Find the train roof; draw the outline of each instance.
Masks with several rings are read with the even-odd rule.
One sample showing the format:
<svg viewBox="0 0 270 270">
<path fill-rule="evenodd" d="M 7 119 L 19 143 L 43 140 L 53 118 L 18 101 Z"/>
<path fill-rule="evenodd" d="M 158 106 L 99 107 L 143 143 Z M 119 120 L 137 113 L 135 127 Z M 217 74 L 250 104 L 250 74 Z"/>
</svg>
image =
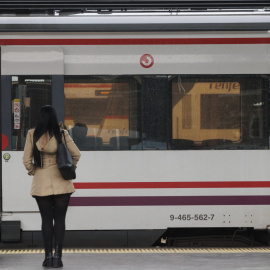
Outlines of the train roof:
<svg viewBox="0 0 270 270">
<path fill-rule="evenodd" d="M 270 31 L 270 11 L 245 11 L 235 12 L 187 12 L 183 13 L 175 12 L 150 13 L 150 12 L 135 13 L 129 12 L 130 13 L 115 12 L 107 14 L 101 13 L 75 13 L 71 15 L 61 16 L 57 14 L 53 15 L 37 15 L 33 16 L 29 15 L 0 15 L 0 32 L 136 32 L 159 31 L 249 31 Z"/>
<path fill-rule="evenodd" d="M 143 8 L 166 9 L 170 9 L 174 8 L 181 9 L 206 9 L 213 8 L 217 9 L 232 8 L 246 8 L 250 9 L 255 8 L 269 8 L 270 6 L 269 0 L 180 0 L 182 1 L 176 0 L 76 0 L 78 1 L 70 0 L 42 0 L 44 1 L 36 0 L 0 0 L 0 10 L 13 10 L 17 11 L 22 10 L 56 10 L 75 9 L 79 10 L 92 9 L 98 10 L 99 9 L 109 9 L 113 10 L 118 9 L 139 9 Z"/>
<path fill-rule="evenodd" d="M 188 0 L 184 1 L 168 0 L 82 0 L 78 1 L 66 0 L 45 0 L 41 1 L 31 0 L 24 1 L 20 0 L 4 1 L 0 0 L 0 32 L 126 32 L 173 31 L 266 31 L 270 30 L 270 0 L 207 0 Z"/>
</svg>

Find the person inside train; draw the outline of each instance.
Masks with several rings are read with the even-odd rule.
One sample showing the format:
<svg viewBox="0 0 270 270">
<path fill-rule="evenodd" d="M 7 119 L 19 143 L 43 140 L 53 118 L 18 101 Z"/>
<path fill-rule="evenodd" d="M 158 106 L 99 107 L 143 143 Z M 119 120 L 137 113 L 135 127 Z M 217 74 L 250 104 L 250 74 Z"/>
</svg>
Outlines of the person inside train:
<svg viewBox="0 0 270 270">
<path fill-rule="evenodd" d="M 86 125 L 82 123 L 76 123 L 72 129 L 72 131 L 73 139 L 76 144 L 80 150 L 84 150 L 84 149 L 87 145 L 86 141 L 86 137 L 87 135 L 88 129 Z"/>
<path fill-rule="evenodd" d="M 63 266 L 62 259 L 62 253 L 65 231 L 65 218 L 71 194 L 75 191 L 73 184 L 71 180 L 64 180 L 58 169 L 57 162 L 57 152 L 58 142 L 64 142 L 64 138 L 62 138 L 61 131 L 59 126 L 55 109 L 51 105 L 47 105 L 40 108 L 37 123 L 35 129 L 30 129 L 27 134 L 26 142 L 24 150 L 23 161 L 29 175 L 34 175 L 31 190 L 31 195 L 35 198 L 40 211 L 42 222 L 42 232 L 45 250 L 45 259 L 42 265 L 46 267 L 52 267 L 57 268 Z M 75 167 L 80 157 L 80 152 L 73 140 L 69 135 L 67 131 L 64 131 L 67 147 L 72 157 Z M 53 256 L 53 245 L 55 252 Z"/>
</svg>

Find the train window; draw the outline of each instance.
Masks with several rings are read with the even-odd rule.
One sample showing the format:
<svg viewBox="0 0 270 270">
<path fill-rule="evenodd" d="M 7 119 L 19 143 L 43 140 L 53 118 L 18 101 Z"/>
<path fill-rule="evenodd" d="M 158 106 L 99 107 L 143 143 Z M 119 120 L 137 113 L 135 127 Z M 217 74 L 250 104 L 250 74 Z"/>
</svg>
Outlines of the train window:
<svg viewBox="0 0 270 270">
<path fill-rule="evenodd" d="M 266 89 L 266 76 L 256 76 L 230 76 L 208 77 L 204 76 L 198 77 L 177 77 L 172 79 L 172 138 L 170 144 L 171 149 L 230 149 L 239 148 L 243 149 L 258 148 L 268 148 L 267 114 Z"/>
<path fill-rule="evenodd" d="M 23 150 L 24 148 L 26 136 L 29 129 L 35 127 L 38 113 L 40 107 L 52 103 L 52 97 L 51 76 L 12 76 L 12 142 L 12 150 Z"/>
<path fill-rule="evenodd" d="M 65 126 L 81 151 L 96 150 L 150 150 L 183 149 L 265 149 L 269 148 L 268 129 L 268 79 L 266 75 L 190 75 L 186 76 L 168 75 L 146 75 L 142 76 L 65 76 L 64 88 Z M 12 150 L 23 150 L 27 131 L 35 126 L 37 113 L 41 106 L 52 103 L 52 89 L 51 76 L 12 76 Z"/>
<path fill-rule="evenodd" d="M 142 132 L 142 144 L 144 150 L 167 150 L 167 144 L 166 140 L 167 136 L 167 118 L 168 96 L 169 91 L 168 76 L 166 75 L 148 75 L 146 76 L 141 76 L 142 92 Z"/>
<path fill-rule="evenodd" d="M 93 150 L 119 150 L 142 149 L 139 145 L 140 137 L 139 132 L 138 99 L 138 89 L 139 85 L 134 77 L 126 77 L 104 76 L 100 77 L 70 76 L 66 76 L 64 85 L 65 103 L 65 125 L 80 150 L 84 151 Z"/>
</svg>

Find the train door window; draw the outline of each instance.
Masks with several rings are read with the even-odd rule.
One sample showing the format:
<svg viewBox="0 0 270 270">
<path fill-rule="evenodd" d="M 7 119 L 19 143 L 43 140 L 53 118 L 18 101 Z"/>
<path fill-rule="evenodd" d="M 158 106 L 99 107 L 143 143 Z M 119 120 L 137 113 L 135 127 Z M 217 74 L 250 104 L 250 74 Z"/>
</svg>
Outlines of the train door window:
<svg viewBox="0 0 270 270">
<path fill-rule="evenodd" d="M 93 150 L 123 150 L 138 149 L 140 137 L 139 127 L 138 98 L 138 90 L 139 85 L 134 77 L 118 77 L 112 76 L 94 77 L 66 76 L 64 85 L 65 103 L 65 125 L 80 150 L 84 151 Z"/>
<path fill-rule="evenodd" d="M 171 145 L 172 149 L 228 149 L 239 148 L 243 149 L 258 148 L 268 148 L 267 131 L 267 99 L 266 80 L 266 76 L 237 76 L 223 76 L 177 77 L 172 80 L 172 134 Z"/>
<path fill-rule="evenodd" d="M 143 115 L 142 128 L 143 150 L 167 150 L 167 144 L 166 140 L 167 136 L 167 117 L 168 95 L 169 88 L 168 85 L 168 75 L 149 75 L 147 76 L 142 76 L 142 99 Z"/>
<path fill-rule="evenodd" d="M 37 119 L 37 117 L 40 107 L 52 103 L 52 97 L 51 76 L 12 76 L 12 150 L 24 150 L 25 141 L 28 130 L 35 127 Z"/>
</svg>

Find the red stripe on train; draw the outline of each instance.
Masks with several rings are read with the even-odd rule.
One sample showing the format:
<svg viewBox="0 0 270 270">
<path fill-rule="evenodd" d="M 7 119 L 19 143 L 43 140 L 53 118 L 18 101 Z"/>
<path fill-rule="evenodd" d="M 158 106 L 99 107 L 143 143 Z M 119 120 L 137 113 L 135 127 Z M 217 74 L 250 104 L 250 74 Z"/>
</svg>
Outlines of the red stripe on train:
<svg viewBox="0 0 270 270">
<path fill-rule="evenodd" d="M 214 45 L 231 44 L 270 44 L 270 38 L 264 37 L 266 38 L 155 38 L 119 39 L 0 39 L 0 45 L 205 45 L 210 44 Z"/>
<path fill-rule="evenodd" d="M 99 183 L 95 182 L 82 183 L 74 183 L 75 189 L 153 189 L 176 188 L 270 188 L 270 181 L 231 181 L 225 182 L 103 182 Z"/>
</svg>

